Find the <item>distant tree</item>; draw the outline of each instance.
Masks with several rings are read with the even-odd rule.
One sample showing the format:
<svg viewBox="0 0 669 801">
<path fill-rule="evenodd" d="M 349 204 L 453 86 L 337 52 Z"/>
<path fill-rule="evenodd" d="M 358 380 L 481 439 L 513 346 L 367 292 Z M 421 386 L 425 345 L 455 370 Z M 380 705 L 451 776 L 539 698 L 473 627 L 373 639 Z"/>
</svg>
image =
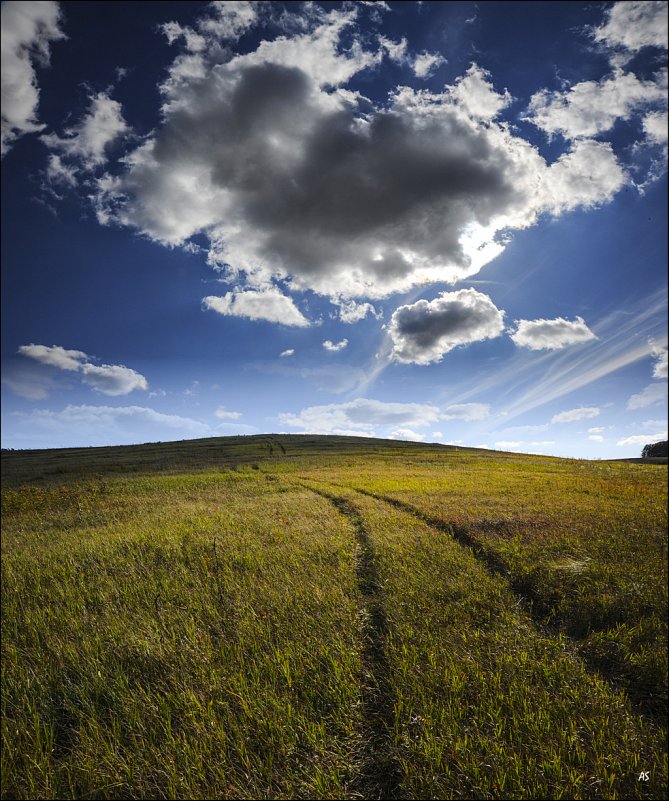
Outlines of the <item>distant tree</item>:
<svg viewBox="0 0 669 801">
<path fill-rule="evenodd" d="M 642 451 L 642 458 L 657 457 L 665 457 L 669 456 L 669 441 L 665 440 L 650 444 L 645 445 Z"/>
</svg>

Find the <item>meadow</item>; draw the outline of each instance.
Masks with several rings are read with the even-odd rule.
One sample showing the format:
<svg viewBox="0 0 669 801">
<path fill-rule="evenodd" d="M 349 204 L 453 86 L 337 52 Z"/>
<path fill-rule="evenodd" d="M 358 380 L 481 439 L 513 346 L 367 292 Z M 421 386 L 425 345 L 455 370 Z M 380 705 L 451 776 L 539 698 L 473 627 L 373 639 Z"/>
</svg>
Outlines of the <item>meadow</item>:
<svg viewBox="0 0 669 801">
<path fill-rule="evenodd" d="M 667 471 L 666 465 L 583 461 L 361 438 L 276 435 L 120 447 L 3 453 L 2 536 L 2 798 L 611 798 L 664 798 L 667 794 Z"/>
</svg>

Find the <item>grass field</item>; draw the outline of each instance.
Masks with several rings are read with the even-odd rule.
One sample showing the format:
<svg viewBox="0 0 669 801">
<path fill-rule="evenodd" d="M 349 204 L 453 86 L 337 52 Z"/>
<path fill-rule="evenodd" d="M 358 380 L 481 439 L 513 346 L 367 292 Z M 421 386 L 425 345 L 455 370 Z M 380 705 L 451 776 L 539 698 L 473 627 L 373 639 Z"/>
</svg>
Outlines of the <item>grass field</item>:
<svg viewBox="0 0 669 801">
<path fill-rule="evenodd" d="M 665 798 L 667 793 L 667 466 L 618 462 L 589 462 L 358 438 L 284 435 L 217 439 L 140 446 L 3 453 L 2 624 L 2 798 Z"/>
</svg>

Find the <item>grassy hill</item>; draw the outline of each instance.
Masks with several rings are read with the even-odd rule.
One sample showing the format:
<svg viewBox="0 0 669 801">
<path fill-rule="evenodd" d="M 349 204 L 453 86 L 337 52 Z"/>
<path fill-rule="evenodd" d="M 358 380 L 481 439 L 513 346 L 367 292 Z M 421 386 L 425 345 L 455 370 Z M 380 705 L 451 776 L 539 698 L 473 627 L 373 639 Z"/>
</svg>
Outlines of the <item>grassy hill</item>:
<svg viewBox="0 0 669 801">
<path fill-rule="evenodd" d="M 260 435 L 122 447 L 3 452 L 2 625 L 2 798 L 665 798 L 667 791 L 667 468 L 661 465 L 581 461 L 353 437 Z"/>
</svg>

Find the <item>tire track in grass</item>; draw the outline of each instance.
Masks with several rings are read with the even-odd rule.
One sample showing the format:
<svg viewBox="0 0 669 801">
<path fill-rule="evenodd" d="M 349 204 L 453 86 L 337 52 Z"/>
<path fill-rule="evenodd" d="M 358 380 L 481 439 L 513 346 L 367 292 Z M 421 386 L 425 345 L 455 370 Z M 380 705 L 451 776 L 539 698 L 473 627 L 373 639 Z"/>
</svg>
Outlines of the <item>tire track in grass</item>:
<svg viewBox="0 0 669 801">
<path fill-rule="evenodd" d="M 413 506 L 393 497 L 354 487 L 345 487 L 360 494 L 388 504 L 417 518 L 436 531 L 449 535 L 457 542 L 467 548 L 478 561 L 482 562 L 492 575 L 500 576 L 505 579 L 522 607 L 534 623 L 535 627 L 545 634 L 560 633 L 567 637 L 575 646 L 579 638 L 572 636 L 559 626 L 559 621 L 548 620 L 547 615 L 550 611 L 538 596 L 529 582 L 520 578 L 513 577 L 500 556 L 482 546 L 464 527 L 448 523 L 425 513 Z M 609 671 L 600 664 L 595 664 L 584 654 L 578 652 L 574 654 L 580 659 L 590 672 L 595 673 L 608 682 L 615 690 L 624 691 L 635 713 L 666 728 L 666 702 L 663 696 L 659 701 L 648 693 L 644 687 L 636 686 L 627 680 L 616 671 L 614 665 Z"/>
<path fill-rule="evenodd" d="M 356 773 L 351 786 L 353 796 L 368 799 L 398 799 L 403 797 L 401 790 L 401 771 L 392 753 L 391 733 L 395 724 L 395 701 L 389 679 L 389 666 L 386 650 L 386 641 L 389 627 L 384 608 L 382 587 L 376 564 L 376 554 L 364 519 L 357 508 L 346 498 L 325 491 L 304 482 L 301 486 L 331 502 L 338 512 L 347 518 L 354 527 L 357 550 L 355 564 L 356 581 L 364 604 L 360 612 L 363 639 L 361 652 L 364 680 L 362 690 L 363 727 L 361 751 Z"/>
</svg>

